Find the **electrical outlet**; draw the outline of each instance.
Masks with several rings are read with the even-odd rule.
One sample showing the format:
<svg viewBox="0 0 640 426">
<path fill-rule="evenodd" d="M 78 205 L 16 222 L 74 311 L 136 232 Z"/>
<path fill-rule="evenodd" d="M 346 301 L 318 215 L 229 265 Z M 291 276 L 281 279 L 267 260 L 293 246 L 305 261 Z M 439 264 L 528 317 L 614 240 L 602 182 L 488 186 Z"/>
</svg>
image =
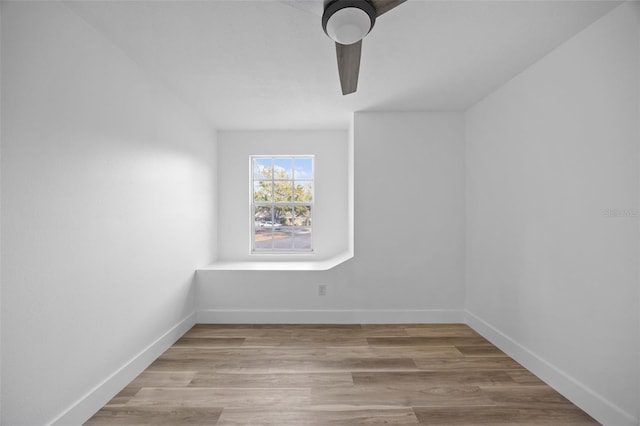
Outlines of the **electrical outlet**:
<svg viewBox="0 0 640 426">
<path fill-rule="evenodd" d="M 321 296 L 326 296 L 327 292 L 327 285 L 325 284 L 320 284 L 318 287 L 318 295 Z"/>
</svg>

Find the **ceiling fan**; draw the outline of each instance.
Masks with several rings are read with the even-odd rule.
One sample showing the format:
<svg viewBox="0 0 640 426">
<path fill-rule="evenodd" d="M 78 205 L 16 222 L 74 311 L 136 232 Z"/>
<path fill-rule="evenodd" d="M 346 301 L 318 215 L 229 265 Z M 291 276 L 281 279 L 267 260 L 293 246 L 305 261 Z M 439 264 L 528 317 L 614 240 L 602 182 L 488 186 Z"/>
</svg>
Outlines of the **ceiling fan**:
<svg viewBox="0 0 640 426">
<path fill-rule="evenodd" d="M 372 29 L 377 18 L 387 12 L 406 1 L 407 0 L 324 0 L 322 14 L 322 27 L 326 34 L 335 41 L 339 76 L 343 95 L 353 93 L 357 90 L 362 44 L 362 40 Z M 307 0 L 288 0 L 286 4 L 305 10 L 317 13 L 316 2 L 311 2 Z"/>
</svg>

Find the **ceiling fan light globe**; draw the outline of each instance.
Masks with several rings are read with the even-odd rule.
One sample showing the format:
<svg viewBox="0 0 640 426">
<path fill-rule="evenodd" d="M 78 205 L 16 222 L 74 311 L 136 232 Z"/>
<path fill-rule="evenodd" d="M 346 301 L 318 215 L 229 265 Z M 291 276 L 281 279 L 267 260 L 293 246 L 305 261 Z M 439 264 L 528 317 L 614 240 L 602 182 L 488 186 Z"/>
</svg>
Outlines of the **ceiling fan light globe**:
<svg viewBox="0 0 640 426">
<path fill-rule="evenodd" d="M 361 40 L 368 34 L 372 27 L 372 22 L 370 16 L 364 11 L 356 7 L 347 7 L 337 11 L 330 16 L 326 25 L 326 31 L 330 38 L 339 43 L 345 45 L 349 45 L 357 42 Z"/>
</svg>

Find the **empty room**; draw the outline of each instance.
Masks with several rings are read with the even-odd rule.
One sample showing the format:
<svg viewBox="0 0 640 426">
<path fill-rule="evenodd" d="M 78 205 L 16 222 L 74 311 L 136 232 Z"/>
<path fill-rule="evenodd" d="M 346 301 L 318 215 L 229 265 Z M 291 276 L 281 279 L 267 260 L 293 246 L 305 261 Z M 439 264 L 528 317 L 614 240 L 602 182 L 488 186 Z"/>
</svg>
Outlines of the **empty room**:
<svg viewBox="0 0 640 426">
<path fill-rule="evenodd" d="M 359 425 L 640 425 L 640 1 L 419 0 L 0 0 L 0 232 L 1 266 L 0 423 L 8 426 L 73 425 Z"/>
</svg>

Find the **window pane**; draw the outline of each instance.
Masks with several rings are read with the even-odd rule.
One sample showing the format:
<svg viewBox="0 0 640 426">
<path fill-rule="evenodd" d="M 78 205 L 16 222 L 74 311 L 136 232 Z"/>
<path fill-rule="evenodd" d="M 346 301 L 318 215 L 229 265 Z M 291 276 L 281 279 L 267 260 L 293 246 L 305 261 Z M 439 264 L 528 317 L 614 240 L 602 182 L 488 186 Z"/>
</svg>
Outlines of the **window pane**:
<svg viewBox="0 0 640 426">
<path fill-rule="evenodd" d="M 274 181 L 274 192 L 276 202 L 291 202 L 292 198 L 293 188 L 291 181 Z"/>
<path fill-rule="evenodd" d="M 308 227 L 312 225 L 311 206 L 301 206 L 299 205 L 294 207 L 294 217 L 295 215 L 294 224 L 296 226 L 304 226 Z"/>
<path fill-rule="evenodd" d="M 313 187 L 312 181 L 295 181 L 294 188 L 294 201 L 299 202 L 311 202 L 313 197 Z"/>
<path fill-rule="evenodd" d="M 285 249 L 291 250 L 293 247 L 293 238 L 292 240 L 293 235 L 291 231 L 287 230 L 280 229 L 275 231 L 274 230 L 273 248 L 280 250 L 287 250 Z"/>
<path fill-rule="evenodd" d="M 292 206 L 276 206 L 274 210 L 274 220 L 283 227 L 289 227 L 293 226 L 294 222 L 294 214 Z"/>
<path fill-rule="evenodd" d="M 274 161 L 274 179 L 293 179 L 293 158 L 275 158 Z"/>
<path fill-rule="evenodd" d="M 254 192 L 253 197 L 255 202 L 269 202 L 273 201 L 273 189 L 271 181 L 254 181 Z"/>
<path fill-rule="evenodd" d="M 295 179 L 313 179 L 313 167 L 312 169 L 313 164 L 311 158 L 294 158 L 294 167 Z"/>
<path fill-rule="evenodd" d="M 273 224 L 273 210 L 271 206 L 256 206 L 254 209 L 254 245 L 255 249 L 272 249 L 272 235 L 273 229 L 271 225 Z"/>
<path fill-rule="evenodd" d="M 310 227 L 305 228 L 297 228 L 294 234 L 293 241 L 293 248 L 298 250 L 307 249 L 311 249 L 311 241 L 312 231 Z"/>
<path fill-rule="evenodd" d="M 273 172 L 273 160 L 270 158 L 255 158 L 253 166 L 253 179 L 256 180 L 271 179 Z"/>
<path fill-rule="evenodd" d="M 256 250 L 267 249 L 272 249 L 273 243 L 272 230 L 267 228 L 256 228 L 254 236 L 254 247 Z"/>
<path fill-rule="evenodd" d="M 264 222 L 271 221 L 273 220 L 272 211 L 272 206 L 256 206 L 254 210 L 254 218 L 256 231 L 259 228 L 263 227 Z"/>
</svg>

